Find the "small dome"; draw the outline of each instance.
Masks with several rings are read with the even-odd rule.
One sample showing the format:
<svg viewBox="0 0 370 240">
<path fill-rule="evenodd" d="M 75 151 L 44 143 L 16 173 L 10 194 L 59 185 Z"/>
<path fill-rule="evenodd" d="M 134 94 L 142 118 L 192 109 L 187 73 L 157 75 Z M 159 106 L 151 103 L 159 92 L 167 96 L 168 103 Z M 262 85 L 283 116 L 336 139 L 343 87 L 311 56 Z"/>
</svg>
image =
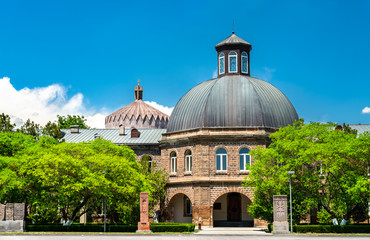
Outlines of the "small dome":
<svg viewBox="0 0 370 240">
<path fill-rule="evenodd" d="M 293 106 L 286 96 L 279 90 L 268 82 L 255 78 L 243 75 L 231 75 L 206 81 L 196 86 L 186 93 L 180 100 L 175 107 L 171 115 L 167 130 L 167 132 L 173 132 L 192 129 L 208 127 L 226 128 L 235 127 L 261 127 L 276 128 L 283 127 L 293 123 L 298 120 L 298 116 Z"/>
<path fill-rule="evenodd" d="M 142 101 L 143 95 L 143 87 L 139 85 L 135 87 L 135 101 L 111 114 L 105 117 L 105 129 L 118 129 L 121 124 L 126 128 L 136 128 L 140 129 L 147 128 L 156 128 L 165 129 L 167 126 L 169 120 L 169 116 L 146 103 Z"/>
</svg>

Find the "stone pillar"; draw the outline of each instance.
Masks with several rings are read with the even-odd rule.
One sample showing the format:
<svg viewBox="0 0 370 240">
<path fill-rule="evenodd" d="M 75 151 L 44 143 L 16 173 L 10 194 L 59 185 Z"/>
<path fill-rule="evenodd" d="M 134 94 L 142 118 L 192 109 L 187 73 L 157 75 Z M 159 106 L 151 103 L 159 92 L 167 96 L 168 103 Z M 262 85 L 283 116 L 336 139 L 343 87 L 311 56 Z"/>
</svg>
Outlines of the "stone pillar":
<svg viewBox="0 0 370 240">
<path fill-rule="evenodd" d="M 150 232 L 150 227 L 148 211 L 149 211 L 149 196 L 148 192 L 141 192 L 140 195 L 140 221 L 138 224 L 138 228 L 137 232 Z"/>
<path fill-rule="evenodd" d="M 6 209 L 5 218 L 7 221 L 13 221 L 14 219 L 14 203 L 7 203 L 6 205 Z"/>
<path fill-rule="evenodd" d="M 9 203 L 5 205 L 0 204 L 0 232 L 23 232 L 24 230 L 25 208 L 25 203 Z"/>
<path fill-rule="evenodd" d="M 201 223 L 202 226 L 212 226 L 213 224 L 212 217 L 213 219 L 211 206 L 207 205 L 205 206 L 194 206 L 193 209 L 193 220 L 195 224 L 197 224 Z"/>
<path fill-rule="evenodd" d="M 273 233 L 289 233 L 289 227 L 287 211 L 287 196 L 285 195 L 274 195 L 273 198 Z"/>
<path fill-rule="evenodd" d="M 0 221 L 5 221 L 5 206 L 7 205 L 0 204 Z"/>
</svg>

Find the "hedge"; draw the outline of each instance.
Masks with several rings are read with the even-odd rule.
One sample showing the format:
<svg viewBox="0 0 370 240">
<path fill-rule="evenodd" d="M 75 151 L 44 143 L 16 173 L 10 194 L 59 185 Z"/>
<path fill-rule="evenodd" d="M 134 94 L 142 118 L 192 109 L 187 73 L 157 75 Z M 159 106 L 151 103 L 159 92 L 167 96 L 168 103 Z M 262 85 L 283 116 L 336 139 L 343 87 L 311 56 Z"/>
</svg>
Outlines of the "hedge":
<svg viewBox="0 0 370 240">
<path fill-rule="evenodd" d="M 61 224 L 26 224 L 26 231 L 56 232 L 104 232 L 104 225 L 100 223 L 98 224 L 94 223 L 80 224 L 76 223 L 69 226 L 64 226 Z M 195 228 L 195 224 L 189 223 L 150 223 L 150 229 L 154 232 L 193 232 Z M 137 225 L 110 224 L 107 224 L 107 232 L 136 232 L 137 228 Z"/>
<path fill-rule="evenodd" d="M 102 224 L 73 224 L 69 226 L 64 226 L 61 224 L 26 224 L 26 231 L 41 231 L 46 232 L 50 231 L 55 232 L 103 232 L 104 230 L 104 225 Z M 137 229 L 137 225 L 109 224 L 107 224 L 107 232 L 135 232 Z"/>
<path fill-rule="evenodd" d="M 362 224 L 364 225 L 343 225 L 345 226 L 337 225 L 297 225 L 293 227 L 294 231 L 295 232 L 302 233 L 306 233 L 310 232 L 315 233 L 370 233 L 370 225 L 366 224 Z"/>
<path fill-rule="evenodd" d="M 195 224 L 191 223 L 150 223 L 150 228 L 152 231 L 153 232 L 193 232 L 195 228 Z"/>
</svg>

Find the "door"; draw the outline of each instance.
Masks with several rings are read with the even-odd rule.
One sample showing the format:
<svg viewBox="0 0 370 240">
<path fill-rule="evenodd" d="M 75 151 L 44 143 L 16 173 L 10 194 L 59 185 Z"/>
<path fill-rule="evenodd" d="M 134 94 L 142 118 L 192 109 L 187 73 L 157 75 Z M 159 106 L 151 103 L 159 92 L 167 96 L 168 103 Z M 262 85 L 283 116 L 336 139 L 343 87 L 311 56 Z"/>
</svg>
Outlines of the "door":
<svg viewBox="0 0 370 240">
<path fill-rule="evenodd" d="M 241 197 L 239 193 L 232 193 L 228 194 L 228 206 L 227 215 L 228 221 L 241 221 Z"/>
</svg>

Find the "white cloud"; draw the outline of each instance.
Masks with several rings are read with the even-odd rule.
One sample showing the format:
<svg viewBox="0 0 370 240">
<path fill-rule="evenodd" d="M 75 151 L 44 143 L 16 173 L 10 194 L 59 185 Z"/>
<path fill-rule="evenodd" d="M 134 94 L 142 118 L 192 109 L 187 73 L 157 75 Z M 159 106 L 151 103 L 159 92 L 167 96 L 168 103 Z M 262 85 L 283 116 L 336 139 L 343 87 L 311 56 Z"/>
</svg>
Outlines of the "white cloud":
<svg viewBox="0 0 370 240">
<path fill-rule="evenodd" d="M 170 116 L 174 108 L 175 107 L 169 107 L 161 105 L 153 101 L 143 101 L 146 103 L 162 112 Z"/>
<path fill-rule="evenodd" d="M 369 107 L 365 107 L 362 111 L 363 114 L 370 114 L 370 108 Z"/>
<path fill-rule="evenodd" d="M 256 77 L 266 81 L 271 81 L 273 77 L 273 73 L 277 70 L 276 69 L 267 67 L 264 67 L 262 71 L 258 71 L 258 69 L 255 74 Z"/>
<path fill-rule="evenodd" d="M 9 77 L 4 77 L 0 79 L 0 113 L 4 113 L 11 116 L 12 122 L 16 123 L 18 128 L 29 118 L 39 124 L 44 125 L 49 121 L 55 121 L 58 115 L 84 115 L 87 119 L 87 125 L 88 125 L 94 128 L 104 128 L 105 123 L 104 118 L 107 114 L 104 112 L 97 112 L 91 109 L 86 109 L 83 102 L 84 97 L 82 93 L 78 93 L 67 100 L 67 90 L 62 86 L 58 84 L 54 84 L 49 86 L 30 89 L 26 87 L 20 90 L 16 90 L 10 82 Z"/>
<path fill-rule="evenodd" d="M 217 78 L 218 74 L 217 73 L 217 69 L 213 71 L 212 75 L 212 79 Z"/>
</svg>

